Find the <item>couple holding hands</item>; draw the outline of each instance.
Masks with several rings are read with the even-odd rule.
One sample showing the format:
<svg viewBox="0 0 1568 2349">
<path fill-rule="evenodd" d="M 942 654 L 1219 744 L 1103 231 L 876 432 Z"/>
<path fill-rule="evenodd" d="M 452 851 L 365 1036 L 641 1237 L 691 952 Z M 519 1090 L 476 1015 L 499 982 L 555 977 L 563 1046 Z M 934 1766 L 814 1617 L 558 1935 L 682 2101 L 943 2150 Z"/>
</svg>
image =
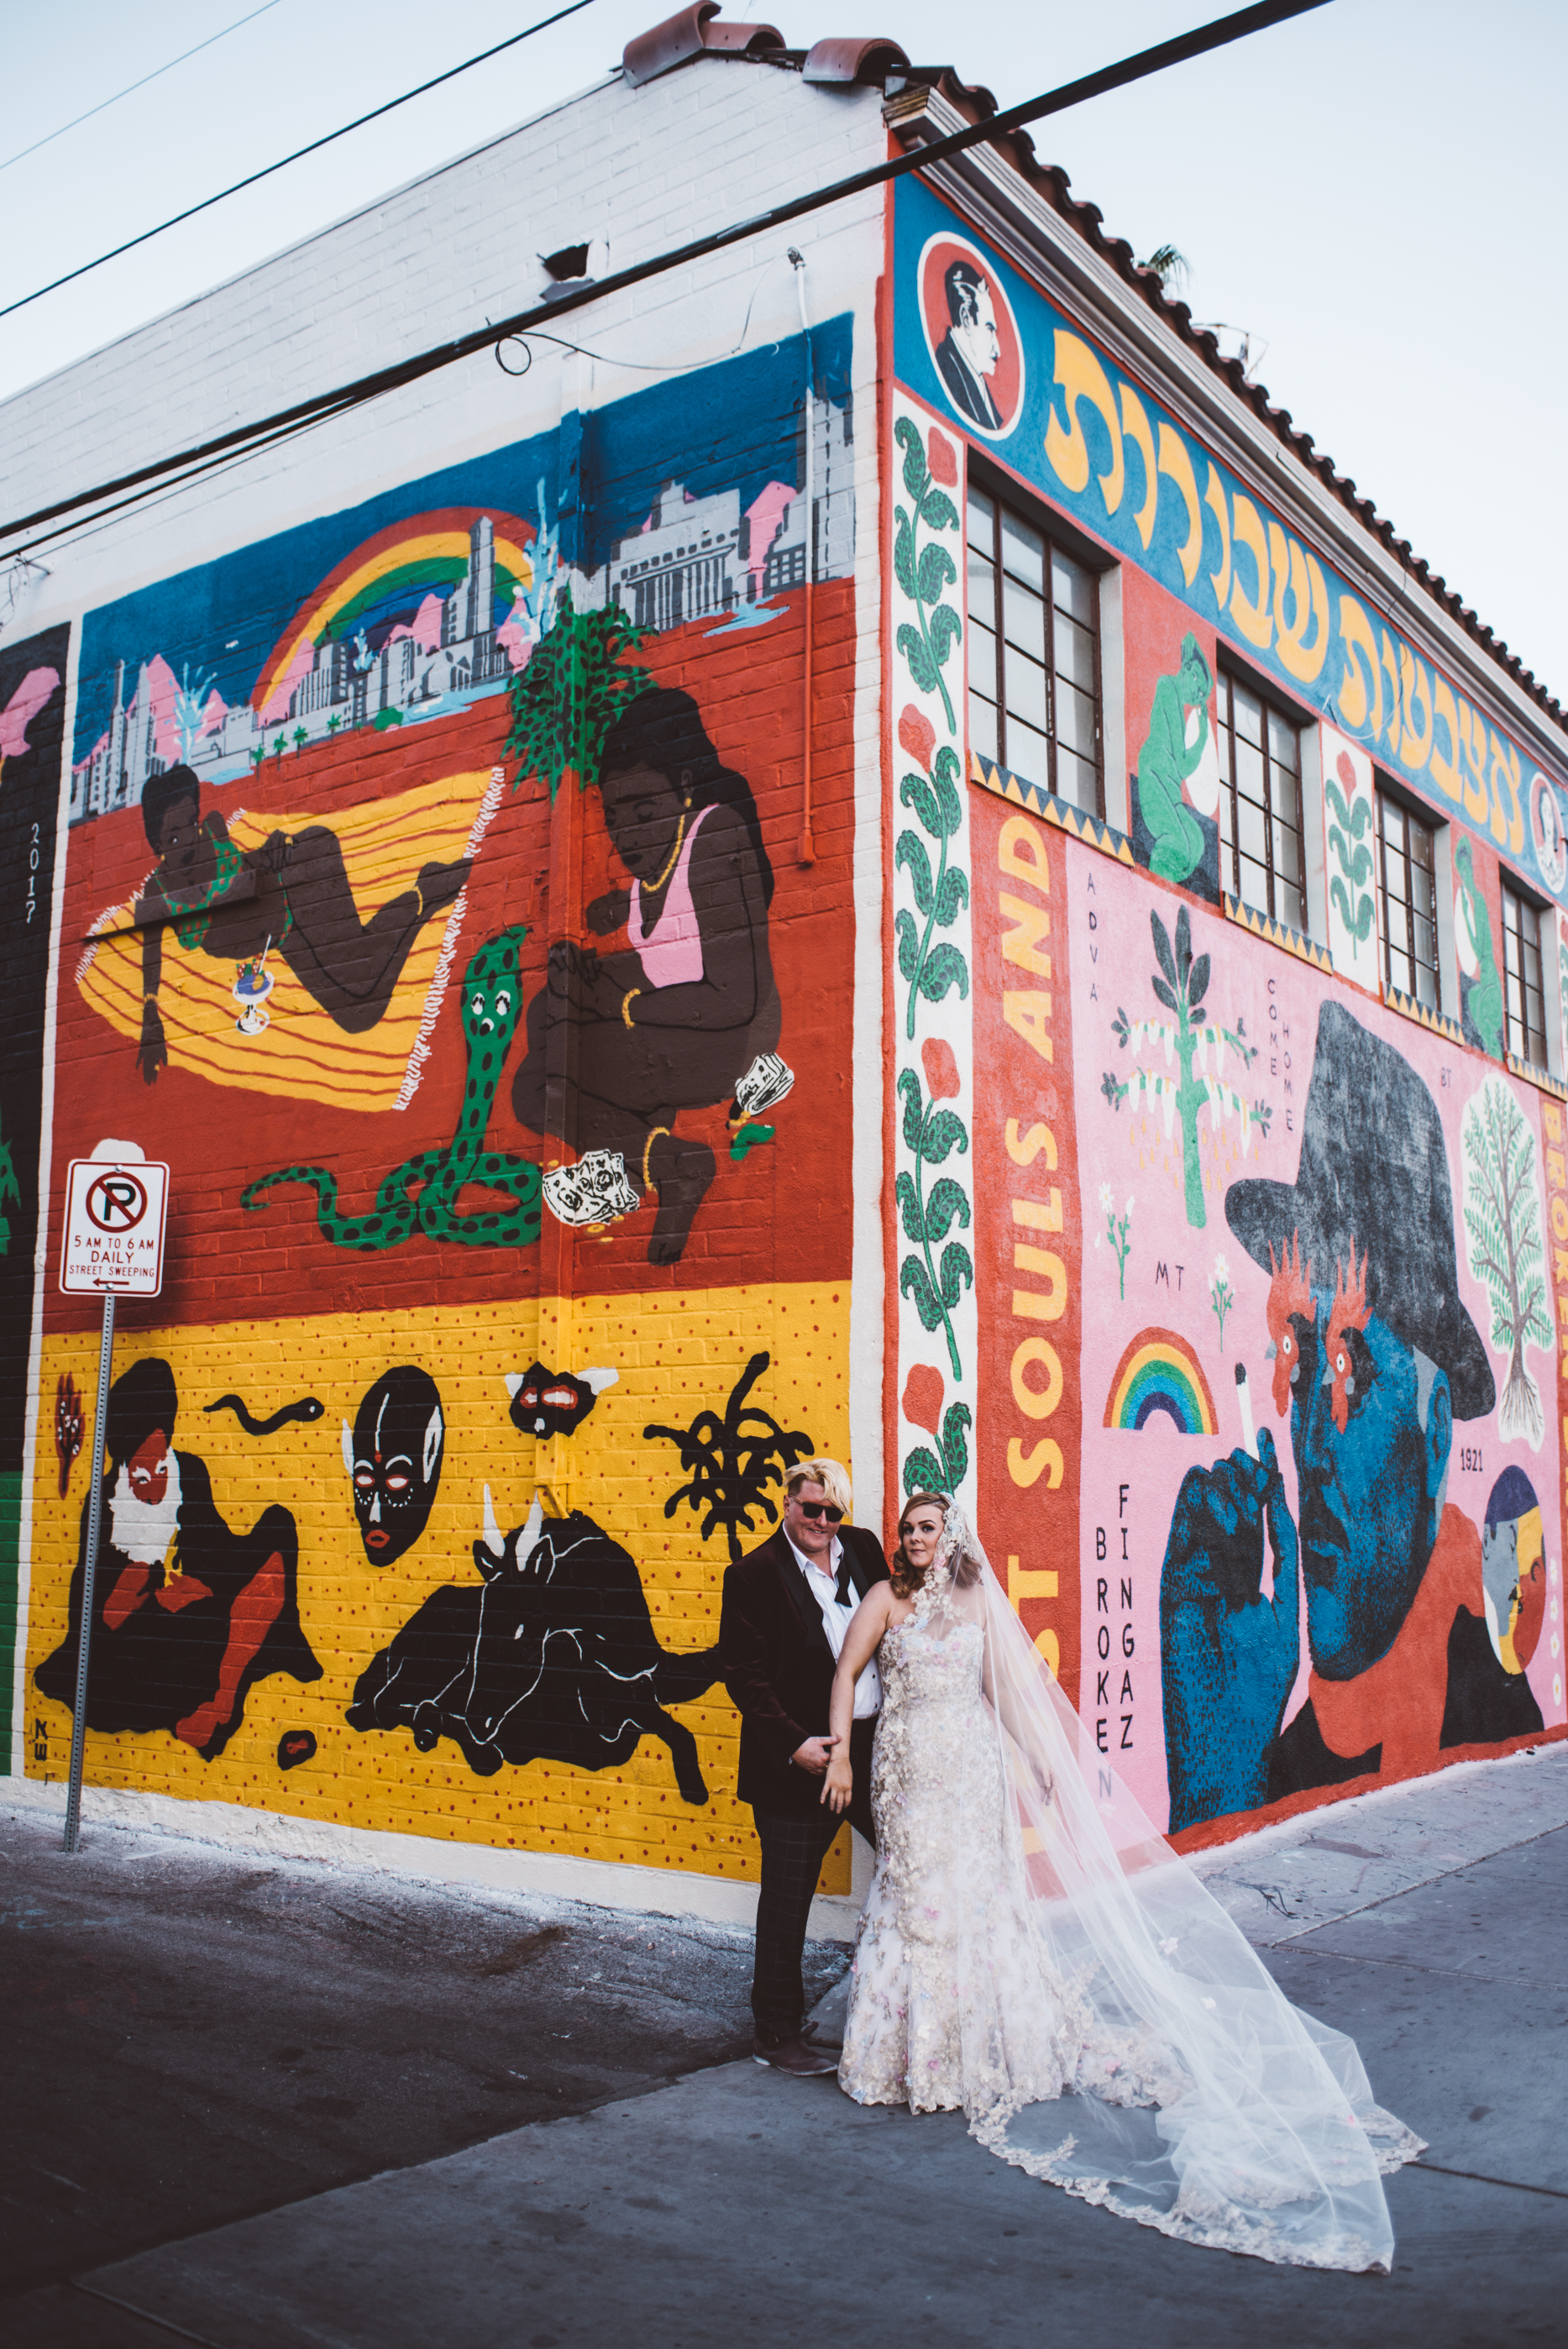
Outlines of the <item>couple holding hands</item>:
<svg viewBox="0 0 1568 2349">
<path fill-rule="evenodd" d="M 1421 2142 L 1374 2102 L 1355 2044 L 1290 2006 L 1239 1930 L 1147 1818 L 1104 1760 L 1023 1628 L 962 1512 L 950 1495 L 916 1492 L 904 1504 L 891 1569 L 875 1533 L 851 1524 L 849 1478 L 838 1462 L 814 1457 L 791 1472 L 780 1529 L 725 1574 L 720 1647 L 726 1686 L 742 1716 L 739 1795 L 753 1807 L 762 1857 L 753 1995 L 756 2060 L 795 2077 L 829 2074 L 858 2102 L 966 2112 L 971 2136 L 1010 2164 L 1168 2234 L 1290 2264 L 1388 2270 L 1394 2243 L 1380 2175 L 1418 2153 Z M 827 2050 L 805 2018 L 801 1958 L 821 1864 L 846 1816 L 877 1855 L 857 1934 L 843 2051 Z"/>
</svg>

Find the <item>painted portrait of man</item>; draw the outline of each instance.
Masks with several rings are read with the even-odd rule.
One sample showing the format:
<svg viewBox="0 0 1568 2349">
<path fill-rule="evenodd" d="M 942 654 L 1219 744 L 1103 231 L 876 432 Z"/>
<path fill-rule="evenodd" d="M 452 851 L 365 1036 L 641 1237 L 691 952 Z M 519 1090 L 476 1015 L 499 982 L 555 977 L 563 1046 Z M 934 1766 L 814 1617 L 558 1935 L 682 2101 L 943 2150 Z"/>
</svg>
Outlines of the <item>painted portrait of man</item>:
<svg viewBox="0 0 1568 2349">
<path fill-rule="evenodd" d="M 1481 1530 L 1445 1498 L 1456 1421 L 1477 1422 L 1493 1412 L 1497 1392 L 1485 1345 L 1459 1293 L 1452 1191 L 1442 1127 L 1431 1092 L 1404 1057 L 1331 1001 L 1321 1013 L 1295 1183 L 1251 1178 L 1231 1185 L 1225 1208 L 1231 1233 L 1271 1279 L 1267 1318 L 1275 1408 L 1288 1421 L 1298 1480 L 1298 1518 L 1291 1518 L 1272 1433 L 1262 1429 L 1256 1450 L 1188 1474 L 1176 1501 L 1161 1576 L 1161 1631 L 1171 1831 L 1319 1788 L 1369 1777 L 1399 1778 L 1437 1766 L 1443 1749 L 1539 1733 L 1542 1717 L 1521 1671 L 1509 1670 L 1489 1629 Z M 1298 1673 L 1300 1585 L 1303 1580 L 1311 1671 L 1306 1698 L 1287 1723 L 1282 1714 Z M 1272 1554 L 1272 1597 L 1262 1596 L 1264 1530 Z"/>
<path fill-rule="evenodd" d="M 1000 365 L 1001 348 L 994 300 L 990 284 L 974 262 L 961 257 L 950 264 L 943 277 L 950 325 L 935 356 L 937 367 L 955 408 L 971 421 L 990 433 L 1001 430 L 1004 419 L 992 396 L 990 381 Z"/>
</svg>

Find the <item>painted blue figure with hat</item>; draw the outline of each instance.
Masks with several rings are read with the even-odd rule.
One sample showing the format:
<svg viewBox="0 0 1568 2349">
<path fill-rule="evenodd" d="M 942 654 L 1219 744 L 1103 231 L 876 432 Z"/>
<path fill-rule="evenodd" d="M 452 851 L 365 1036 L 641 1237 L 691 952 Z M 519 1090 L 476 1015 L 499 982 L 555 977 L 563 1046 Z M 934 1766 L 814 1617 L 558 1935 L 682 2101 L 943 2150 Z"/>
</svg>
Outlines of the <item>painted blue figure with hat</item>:
<svg viewBox="0 0 1568 2349">
<path fill-rule="evenodd" d="M 1388 1781 L 1435 1767 L 1444 1748 L 1539 1733 L 1542 1719 L 1523 1674 L 1507 1671 L 1488 1635 L 1480 1531 L 1445 1497 L 1455 1418 L 1474 1422 L 1493 1411 L 1496 1384 L 1482 1340 L 1459 1294 L 1452 1195 L 1442 1125 L 1429 1089 L 1399 1052 L 1331 1001 L 1321 1011 L 1295 1184 L 1250 1178 L 1230 1186 L 1225 1214 L 1237 1240 L 1272 1278 L 1269 1304 L 1275 1408 L 1289 1416 L 1298 1483 L 1298 1521 L 1292 1520 L 1272 1434 L 1183 1480 L 1171 1522 L 1162 1572 L 1160 1611 L 1171 1831 L 1324 1786 L 1378 1775 Z M 1286 1725 L 1282 1714 L 1298 1673 L 1300 1581 L 1304 1578 L 1311 1672 L 1308 1697 Z M 1262 1592 L 1264 1529 L 1271 1552 L 1272 1595 Z"/>
</svg>

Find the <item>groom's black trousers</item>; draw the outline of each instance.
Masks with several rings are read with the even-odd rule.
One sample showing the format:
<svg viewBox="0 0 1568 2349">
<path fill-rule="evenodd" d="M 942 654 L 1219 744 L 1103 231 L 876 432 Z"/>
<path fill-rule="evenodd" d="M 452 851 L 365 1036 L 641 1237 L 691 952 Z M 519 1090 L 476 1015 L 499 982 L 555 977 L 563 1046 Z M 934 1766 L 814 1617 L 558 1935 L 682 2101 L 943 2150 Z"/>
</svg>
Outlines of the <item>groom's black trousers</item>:
<svg viewBox="0 0 1568 2349">
<path fill-rule="evenodd" d="M 844 1820 L 824 1803 L 809 1812 L 785 1814 L 753 1808 L 753 1816 L 761 1847 L 761 1883 L 757 1911 L 752 2008 L 759 2033 L 793 2039 L 799 2032 L 805 2010 L 802 1962 L 810 1909 L 824 1857 Z M 877 1723 L 872 1719 L 852 1723 L 850 1748 L 854 1784 L 847 1816 L 852 1826 L 875 1846 L 869 1795 L 870 1754 Z"/>
</svg>

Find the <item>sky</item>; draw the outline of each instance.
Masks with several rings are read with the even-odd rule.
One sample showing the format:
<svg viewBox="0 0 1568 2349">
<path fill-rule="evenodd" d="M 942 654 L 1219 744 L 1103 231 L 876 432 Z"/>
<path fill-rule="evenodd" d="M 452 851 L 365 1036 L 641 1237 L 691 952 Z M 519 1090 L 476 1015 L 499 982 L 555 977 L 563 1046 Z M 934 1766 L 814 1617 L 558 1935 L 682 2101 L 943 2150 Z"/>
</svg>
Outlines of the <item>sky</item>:
<svg viewBox="0 0 1568 2349">
<path fill-rule="evenodd" d="M 1490 0 L 1484 15 L 1454 0 L 1334 0 L 1313 15 L 1046 122 L 1034 140 L 1139 255 L 1173 243 L 1191 264 L 1184 294 L 1195 316 L 1249 334 L 1255 378 L 1549 688 L 1568 700 L 1568 581 L 1552 546 L 1568 535 L 1568 463 L 1544 459 L 1563 438 L 1568 311 L 1549 274 L 1568 192 L 1561 97 L 1568 78 L 1568 10 L 1560 0 Z M 550 0 L 477 0 L 433 14 L 425 0 L 73 0 L 72 6 L 19 12 L 7 22 L 0 159 L 0 306 L 549 13 Z M 596 0 L 578 16 L 0 323 L 0 400 L 599 78 L 670 0 Z M 1092 10 L 1054 0 L 977 0 L 959 13 L 932 0 L 888 0 L 859 16 L 792 1 L 781 16 L 754 0 L 729 13 L 775 23 L 792 47 L 849 30 L 891 35 L 918 63 L 947 62 L 1009 106 L 1223 13 L 1227 0 L 1103 0 Z M 74 128 L 62 127 L 201 43 L 209 46 Z M 671 222 L 671 242 L 711 223 Z"/>
</svg>

